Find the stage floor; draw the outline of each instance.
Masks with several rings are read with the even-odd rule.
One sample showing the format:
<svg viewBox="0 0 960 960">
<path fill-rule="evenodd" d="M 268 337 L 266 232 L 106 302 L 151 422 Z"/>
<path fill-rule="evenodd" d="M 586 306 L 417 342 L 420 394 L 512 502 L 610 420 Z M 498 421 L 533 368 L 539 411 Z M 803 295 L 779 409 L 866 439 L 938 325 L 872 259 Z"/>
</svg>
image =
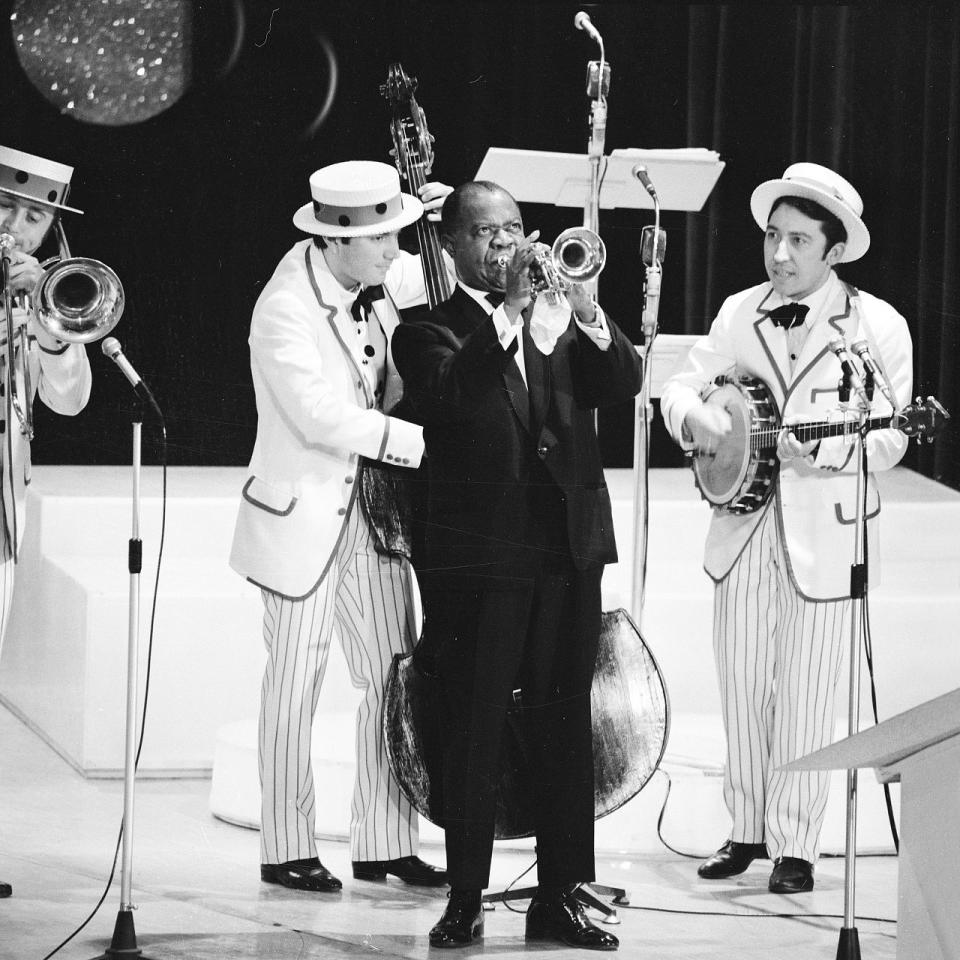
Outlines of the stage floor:
<svg viewBox="0 0 960 960">
<path fill-rule="evenodd" d="M 320 859 L 345 882 L 340 895 L 303 894 L 259 882 L 259 835 L 216 820 L 208 811 L 209 780 L 145 780 L 137 786 L 133 880 L 136 927 L 140 949 L 153 960 L 199 960 L 392 957 L 421 958 L 432 956 L 426 934 L 443 909 L 443 893 L 417 890 L 394 880 L 382 885 L 351 880 L 347 843 L 322 841 Z M 40 960 L 82 921 L 101 895 L 109 871 L 122 810 L 121 782 L 85 779 L 6 709 L 0 706 L 0 878 L 14 885 L 14 897 L 0 902 L 0 960 Z M 843 908 L 843 860 L 821 860 L 814 893 L 789 898 L 766 892 L 767 865 L 757 864 L 735 881 L 710 883 L 696 878 L 695 863 L 664 850 L 635 859 L 598 859 L 598 877 L 629 889 L 632 905 L 620 909 L 620 956 L 670 960 L 768 960 L 788 957 L 833 960 Z M 858 862 L 858 927 L 863 957 L 888 960 L 896 954 L 896 925 L 889 921 L 896 917 L 897 861 L 891 857 L 871 857 Z M 555 958 L 585 957 L 584 952 L 558 947 L 525 948 L 522 917 L 501 906 L 487 915 L 485 942 L 455 955 L 493 955 L 502 960 L 544 952 Z M 104 905 L 86 929 L 57 955 L 65 960 L 81 960 L 102 954 L 109 941 L 119 905 L 119 873 Z M 529 866 L 531 857 L 523 851 L 496 851 L 493 884 L 502 888 Z M 443 849 L 425 845 L 423 858 L 442 864 Z"/>
</svg>

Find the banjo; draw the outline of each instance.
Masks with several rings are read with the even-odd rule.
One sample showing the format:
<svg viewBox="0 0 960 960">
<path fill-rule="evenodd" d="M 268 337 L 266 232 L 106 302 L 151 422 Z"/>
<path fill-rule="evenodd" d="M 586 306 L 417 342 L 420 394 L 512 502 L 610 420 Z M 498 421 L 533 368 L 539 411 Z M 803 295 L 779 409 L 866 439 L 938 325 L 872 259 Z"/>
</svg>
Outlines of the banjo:
<svg viewBox="0 0 960 960">
<path fill-rule="evenodd" d="M 760 508 L 770 497 L 779 468 L 779 460 L 776 450 L 778 436 L 783 427 L 779 412 L 767 384 L 756 378 L 741 376 L 719 378 L 717 387 L 704 398 L 704 403 L 718 405 L 727 410 L 732 422 L 731 432 L 715 454 L 688 451 L 697 485 L 704 499 L 716 507 L 735 514 L 750 513 Z M 930 443 L 950 416 L 934 397 L 919 398 L 912 404 L 889 416 L 868 418 L 862 426 L 865 431 L 887 428 L 897 429 L 909 437 L 926 438 Z M 800 443 L 837 436 L 853 436 L 860 432 L 860 420 L 834 420 L 791 424 L 790 428 Z"/>
</svg>

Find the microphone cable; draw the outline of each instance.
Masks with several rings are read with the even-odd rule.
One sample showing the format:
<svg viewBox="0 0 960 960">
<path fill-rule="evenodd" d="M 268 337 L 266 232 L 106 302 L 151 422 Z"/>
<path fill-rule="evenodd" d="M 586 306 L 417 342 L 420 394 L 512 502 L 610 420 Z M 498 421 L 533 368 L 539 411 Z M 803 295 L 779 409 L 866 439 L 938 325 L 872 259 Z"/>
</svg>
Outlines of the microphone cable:
<svg viewBox="0 0 960 960">
<path fill-rule="evenodd" d="M 134 774 L 137 770 L 144 739 L 149 696 L 157 601 L 164 546 L 166 528 L 168 463 L 166 425 L 161 413 L 160 417 L 162 484 L 161 511 L 161 525 L 152 603 L 151 608 L 143 698 L 140 720 L 140 731 L 134 765 Z M 113 883 L 123 836 L 124 825 L 122 817 L 110 870 L 102 895 L 86 918 L 60 943 L 52 950 L 44 956 L 42 960 L 49 960 L 86 928 L 99 911 L 108 896 Z"/>
</svg>

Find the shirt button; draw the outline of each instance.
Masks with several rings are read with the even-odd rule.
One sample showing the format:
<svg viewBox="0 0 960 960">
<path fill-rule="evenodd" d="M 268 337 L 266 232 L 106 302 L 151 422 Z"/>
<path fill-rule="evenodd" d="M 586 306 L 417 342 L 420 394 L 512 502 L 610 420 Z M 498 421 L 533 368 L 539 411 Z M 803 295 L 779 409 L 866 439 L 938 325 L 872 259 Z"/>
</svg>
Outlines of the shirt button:
<svg viewBox="0 0 960 960">
<path fill-rule="evenodd" d="M 388 453 L 385 458 L 386 460 L 390 461 L 394 459 L 393 455 L 392 455 Z"/>
<path fill-rule="evenodd" d="M 402 461 L 403 464 L 409 464 L 409 462 L 410 462 L 408 458 L 403 458 Z"/>
<path fill-rule="evenodd" d="M 338 515 L 342 516 L 346 514 L 346 508 L 342 507 L 338 509 Z"/>
<path fill-rule="evenodd" d="M 354 482 L 354 478 L 351 476 L 346 476 L 344 482 L 347 484 L 351 484 Z"/>
<path fill-rule="evenodd" d="M 549 451 L 547 446 L 543 445 L 538 448 L 538 454 L 541 458 L 546 456 Z"/>
</svg>

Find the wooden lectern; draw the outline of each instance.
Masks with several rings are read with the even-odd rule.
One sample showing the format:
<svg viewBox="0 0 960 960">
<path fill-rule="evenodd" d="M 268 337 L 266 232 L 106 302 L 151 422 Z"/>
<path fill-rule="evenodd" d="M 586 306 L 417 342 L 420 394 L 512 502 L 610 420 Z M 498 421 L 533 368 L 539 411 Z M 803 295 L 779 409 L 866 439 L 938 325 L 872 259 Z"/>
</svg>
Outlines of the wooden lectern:
<svg viewBox="0 0 960 960">
<path fill-rule="evenodd" d="M 789 763 L 783 769 L 812 770 L 875 768 L 880 783 L 900 781 L 900 830 L 897 956 L 899 960 L 956 960 L 960 955 L 960 911 L 956 908 L 960 881 L 960 688 L 914 708 L 875 726 Z"/>
</svg>

